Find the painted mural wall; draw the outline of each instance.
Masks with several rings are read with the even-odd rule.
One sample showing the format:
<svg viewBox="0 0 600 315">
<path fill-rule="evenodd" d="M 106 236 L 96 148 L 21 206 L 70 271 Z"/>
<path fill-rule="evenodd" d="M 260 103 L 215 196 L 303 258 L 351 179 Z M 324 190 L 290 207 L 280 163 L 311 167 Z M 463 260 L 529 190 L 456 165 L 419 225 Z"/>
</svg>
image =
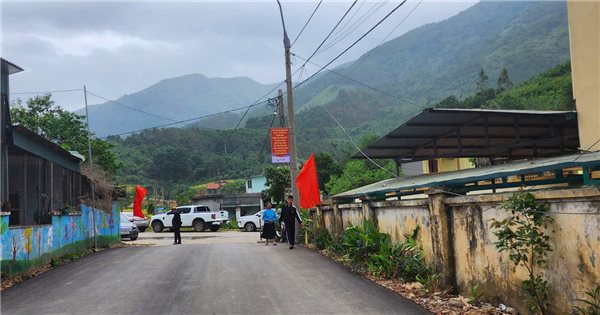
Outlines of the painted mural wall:
<svg viewBox="0 0 600 315">
<path fill-rule="evenodd" d="M 114 204 L 110 214 L 101 211 L 82 205 L 81 212 L 65 215 L 53 215 L 52 220 L 52 225 L 21 226 L 9 227 L 9 215 L 2 213 L 1 218 L 0 228 L 2 249 L 1 271 L 3 276 L 10 276 L 26 272 L 37 267 L 42 266 L 55 259 L 76 251 L 80 251 L 93 246 L 94 226 L 93 220 L 95 219 L 96 242 L 99 247 L 107 247 L 116 242 L 120 241 L 119 221 L 120 216 Z"/>
</svg>

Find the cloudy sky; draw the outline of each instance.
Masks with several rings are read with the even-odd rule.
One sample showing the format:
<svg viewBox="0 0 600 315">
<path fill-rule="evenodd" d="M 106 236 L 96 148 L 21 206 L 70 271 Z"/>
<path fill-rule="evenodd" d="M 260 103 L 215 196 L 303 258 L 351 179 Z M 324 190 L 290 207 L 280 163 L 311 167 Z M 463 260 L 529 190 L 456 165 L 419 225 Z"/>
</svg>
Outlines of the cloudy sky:
<svg viewBox="0 0 600 315">
<path fill-rule="evenodd" d="M 1 1 L 1 53 L 3 57 L 24 68 L 24 72 L 11 76 L 11 93 L 38 91 L 77 89 L 85 85 L 93 92 L 112 99 L 141 90 L 163 79 L 199 72 L 210 77 L 227 77 L 246 76 L 263 83 L 281 82 L 285 76 L 281 20 L 276 2 L 221 1 L 217 2 L 31 2 Z M 379 27 L 345 55 L 336 64 L 353 60 L 378 45 L 395 28 L 388 40 L 398 36 L 416 27 L 445 19 L 473 5 L 472 1 L 410 0 Z M 325 64 L 339 53 L 399 4 L 397 0 L 359 1 L 313 60 L 319 64 Z M 300 56 L 308 57 L 338 21 L 352 3 L 347 1 L 324 1 L 304 32 L 291 50 Z M 293 41 L 319 1 L 283 1 L 284 16 L 289 36 Z M 71 110 L 84 106 L 82 92 L 53 93 L 57 104 Z M 304 78 L 317 69 L 308 67 L 293 80 Z M 12 94 L 11 99 L 28 97 L 28 94 Z M 90 98 L 91 104 L 104 102 L 100 99 Z"/>
</svg>

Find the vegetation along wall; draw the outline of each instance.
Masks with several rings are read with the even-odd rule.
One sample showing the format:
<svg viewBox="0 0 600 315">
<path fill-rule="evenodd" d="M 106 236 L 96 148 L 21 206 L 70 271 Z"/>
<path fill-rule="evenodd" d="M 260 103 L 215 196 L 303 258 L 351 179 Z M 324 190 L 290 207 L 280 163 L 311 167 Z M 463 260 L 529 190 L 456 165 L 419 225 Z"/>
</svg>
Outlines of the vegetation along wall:
<svg viewBox="0 0 600 315">
<path fill-rule="evenodd" d="M 402 242 L 418 227 L 417 241 L 424 251 L 426 261 L 437 269 L 446 285 L 452 285 L 460 294 L 468 295 L 471 287 L 477 285 L 485 300 L 496 303 L 504 303 L 516 308 L 522 313 L 528 313 L 521 281 L 527 280 L 527 271 L 522 267 L 514 268 L 514 263 L 509 258 L 507 252 L 500 252 L 494 244 L 498 239 L 490 225 L 493 219 L 502 220 L 512 213 L 501 205 L 513 193 L 480 195 L 458 197 L 432 192 L 428 198 L 411 200 L 370 202 L 364 201 L 360 212 L 360 204 L 323 206 L 316 212 L 324 218 L 320 222 L 332 235 L 338 235 L 351 224 L 359 224 L 365 217 L 376 223 L 380 231 L 389 234 L 395 242 Z M 575 299 L 582 298 L 585 291 L 596 287 L 600 282 L 600 192 L 596 187 L 584 188 L 554 190 L 533 192 L 536 200 L 549 206 L 549 216 L 554 220 L 543 230 L 549 237 L 549 243 L 552 249 L 549 253 L 547 266 L 537 267 L 551 288 L 549 314 L 569 314 Z"/>
</svg>

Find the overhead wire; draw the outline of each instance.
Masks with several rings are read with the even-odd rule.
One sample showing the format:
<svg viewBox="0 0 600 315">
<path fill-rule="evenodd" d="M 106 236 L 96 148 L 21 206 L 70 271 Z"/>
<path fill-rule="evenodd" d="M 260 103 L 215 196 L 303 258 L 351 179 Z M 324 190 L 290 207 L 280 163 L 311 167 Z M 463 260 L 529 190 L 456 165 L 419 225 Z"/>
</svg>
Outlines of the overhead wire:
<svg viewBox="0 0 600 315">
<path fill-rule="evenodd" d="M 313 65 L 317 67 L 322 68 L 339 76 L 358 84 L 377 92 L 390 97 L 406 102 L 410 103 L 414 105 L 418 105 L 418 104 L 412 101 L 405 99 L 393 94 L 389 93 L 377 88 L 355 79 L 334 70 L 320 65 L 308 60 L 303 57 L 296 54 L 292 54 L 295 56 L 300 59 L 304 60 Z"/>
<path fill-rule="evenodd" d="M 78 88 L 76 89 L 69 89 L 59 90 L 39 91 L 19 92 L 11 92 L 8 94 L 15 95 L 34 94 L 44 94 L 61 93 L 70 92 L 81 91 L 84 89 Z"/>
<path fill-rule="evenodd" d="M 145 114 L 149 116 L 152 116 L 159 119 L 164 120 L 175 122 L 176 120 L 163 116 L 165 115 L 160 115 L 148 112 L 131 106 L 129 106 L 115 100 L 113 100 L 97 94 L 87 89 L 87 93 L 91 95 L 101 99 L 115 104 L 128 109 L 134 111 Z"/>
<path fill-rule="evenodd" d="M 314 15 L 316 13 L 323 1 L 324 0 L 320 0 L 315 8 L 302 28 L 296 37 L 293 41 L 291 45 L 292 47 L 299 38 L 307 26 L 310 22 Z"/>
<path fill-rule="evenodd" d="M 406 16 L 402 19 L 399 22 L 383 39 L 376 47 L 370 50 L 363 56 L 356 61 L 348 73 L 351 74 L 366 58 L 368 56 L 377 48 L 387 41 L 387 40 L 414 12 L 423 2 L 425 0 L 420 0 Z"/>
<path fill-rule="evenodd" d="M 363 39 L 382 23 L 398 9 L 405 4 L 408 0 L 404 0 L 393 9 L 385 16 L 378 22 L 360 37 L 349 46 L 340 53 L 334 58 L 306 79 L 302 81 L 294 87 L 296 88 L 302 85 L 314 77 L 324 69 L 330 65 L 342 56 L 359 42 Z"/>
<path fill-rule="evenodd" d="M 366 23 L 371 16 L 375 14 L 389 2 L 389 0 L 381 1 L 377 2 L 361 16 L 358 20 L 353 23 L 350 27 L 339 34 L 316 55 L 322 54 L 330 49 L 346 38 L 354 32 L 365 23 Z"/>
<path fill-rule="evenodd" d="M 325 43 L 329 38 L 344 19 L 356 4 L 358 0 L 354 0 L 350 6 L 343 15 L 338 21 L 333 28 L 328 34 L 321 42 L 313 52 L 308 58 L 309 61 L 319 50 Z M 306 62 L 300 67 L 301 68 L 306 65 Z"/>
<path fill-rule="evenodd" d="M 263 103 L 266 103 L 266 100 L 258 103 L 254 103 L 250 105 L 240 107 L 229 110 L 218 112 L 216 113 L 199 116 L 194 117 L 187 119 L 161 125 L 158 125 L 150 127 L 135 130 L 116 134 L 112 134 L 100 139 L 106 139 L 110 137 L 117 136 L 121 136 L 140 132 L 154 129 L 167 127 L 184 123 L 186 123 L 202 119 L 216 116 L 228 113 L 234 112 L 256 106 Z"/>
</svg>

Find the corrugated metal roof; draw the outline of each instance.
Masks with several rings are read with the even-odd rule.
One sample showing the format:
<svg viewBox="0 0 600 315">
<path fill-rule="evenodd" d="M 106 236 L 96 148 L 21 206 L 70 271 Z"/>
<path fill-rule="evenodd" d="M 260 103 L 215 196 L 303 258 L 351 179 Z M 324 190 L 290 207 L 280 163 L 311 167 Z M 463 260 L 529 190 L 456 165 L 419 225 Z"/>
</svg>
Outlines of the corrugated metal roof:
<svg viewBox="0 0 600 315">
<path fill-rule="evenodd" d="M 80 172 L 80 168 L 79 166 L 82 160 L 57 144 L 41 136 L 29 129 L 21 125 L 11 125 L 12 134 L 11 141 L 13 146 L 58 164 L 73 171 Z"/>
<path fill-rule="evenodd" d="M 7 60 L 3 58 L 0 58 L 0 64 L 1 62 L 2 66 L 6 66 L 8 69 L 8 74 L 12 74 L 20 72 L 24 70 L 24 69 Z"/>
<path fill-rule="evenodd" d="M 579 143 L 576 111 L 534 111 L 512 110 L 456 109 L 447 109 L 431 108 L 425 110 L 405 123 L 369 145 L 363 152 L 370 158 L 395 158 L 401 163 L 439 158 L 464 157 L 504 157 L 514 159 L 555 156 L 578 151 Z M 352 157 L 359 159 L 365 158 L 359 151 Z"/>
<path fill-rule="evenodd" d="M 417 188 L 433 187 L 441 187 L 493 179 L 508 176 L 519 175 L 578 166 L 585 165 L 600 165 L 600 152 L 593 152 L 595 153 L 578 154 L 511 163 L 451 172 L 428 174 L 407 178 L 396 178 L 385 180 L 335 195 L 332 199 L 347 199 L 363 197 L 374 194 L 382 194 Z"/>
</svg>

